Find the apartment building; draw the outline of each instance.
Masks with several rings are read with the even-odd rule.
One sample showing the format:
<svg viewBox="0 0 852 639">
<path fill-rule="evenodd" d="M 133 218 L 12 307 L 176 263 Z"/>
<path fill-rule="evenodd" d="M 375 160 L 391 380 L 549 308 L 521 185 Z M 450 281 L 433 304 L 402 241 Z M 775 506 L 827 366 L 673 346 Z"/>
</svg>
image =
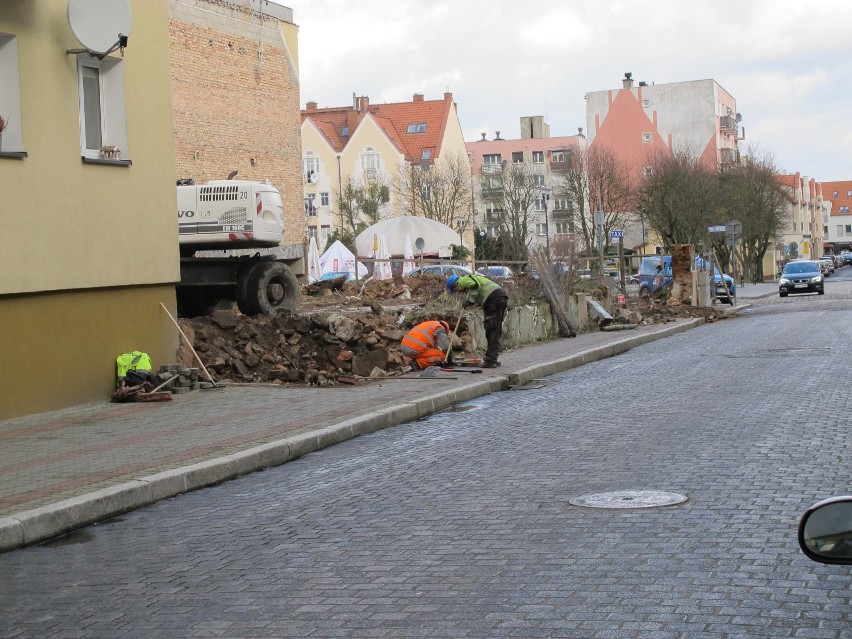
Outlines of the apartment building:
<svg viewBox="0 0 852 639">
<path fill-rule="evenodd" d="M 779 176 L 779 181 L 784 189 L 789 203 L 788 220 L 787 225 L 776 235 L 778 256 L 779 260 L 800 258 L 817 259 L 824 253 L 823 244 L 824 235 L 822 185 L 812 178 L 797 173 Z"/>
<path fill-rule="evenodd" d="M 491 140 L 486 139 L 487 134 L 483 132 L 480 140 L 466 143 L 466 148 L 470 157 L 474 188 L 474 214 L 475 226 L 494 238 L 500 234 L 503 215 L 501 208 L 501 198 L 494 197 L 491 177 L 503 172 L 509 164 L 527 164 L 534 173 L 536 184 L 540 189 L 532 203 L 530 214 L 530 246 L 542 246 L 555 237 L 567 235 L 571 232 L 572 201 L 561 191 L 554 174 L 554 165 L 565 165 L 576 150 L 585 148 L 586 141 L 581 127 L 576 135 L 551 137 L 550 128 L 541 115 L 520 117 L 520 137 L 515 139 L 503 139 L 498 130 Z"/>
<path fill-rule="evenodd" d="M 338 197 L 347 183 L 358 185 L 375 184 L 381 189 L 382 195 L 378 213 L 381 218 L 403 215 L 423 215 L 419 197 L 404 197 L 403 178 L 415 168 L 435 167 L 444 158 L 467 159 L 462 130 L 452 93 L 446 92 L 441 100 L 426 100 L 424 94 L 414 94 L 412 100 L 406 102 L 373 104 L 367 96 L 353 96 L 352 105 L 322 108 L 311 100 L 301 112 L 302 165 L 300 173 L 309 234 L 317 238 L 320 247 L 324 247 L 331 230 L 345 228 L 346 224 Z M 456 230 L 461 230 L 465 243 L 472 242 L 472 230 L 469 224 L 460 224 Z M 460 221 L 470 214 L 466 209 L 454 214 Z"/>
<path fill-rule="evenodd" d="M 0 371 L 0 420 L 108 398 L 115 388 L 115 357 L 124 352 L 143 349 L 158 364 L 174 362 L 179 335 L 160 304 L 174 311 L 179 268 L 169 72 L 167 3 L 131 0 L 132 29 L 123 49 L 117 30 L 105 33 L 103 42 L 79 41 L 69 21 L 69 0 L 0 1 L 0 117 L 7 123 L 0 136 L 0 191 L 6 239 L 0 257 L 0 355 L 4 365 Z"/>
</svg>

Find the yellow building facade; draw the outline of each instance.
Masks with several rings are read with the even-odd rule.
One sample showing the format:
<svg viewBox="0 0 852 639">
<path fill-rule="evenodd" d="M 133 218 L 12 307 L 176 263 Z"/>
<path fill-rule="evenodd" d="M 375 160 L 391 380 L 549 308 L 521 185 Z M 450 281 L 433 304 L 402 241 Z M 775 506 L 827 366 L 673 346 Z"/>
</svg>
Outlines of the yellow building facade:
<svg viewBox="0 0 852 639">
<path fill-rule="evenodd" d="M 168 0 L 130 0 L 132 22 L 126 47 L 101 57 L 85 52 L 68 20 L 68 0 L 4 0 L 0 7 L 0 115 L 7 124 L 0 137 L 0 207 L 6 238 L 0 251 L 0 355 L 0 419 L 110 398 L 115 384 L 115 356 L 138 349 L 149 353 L 155 365 L 174 362 L 179 335 L 161 304 L 174 313 L 179 268 L 169 72 Z"/>
</svg>

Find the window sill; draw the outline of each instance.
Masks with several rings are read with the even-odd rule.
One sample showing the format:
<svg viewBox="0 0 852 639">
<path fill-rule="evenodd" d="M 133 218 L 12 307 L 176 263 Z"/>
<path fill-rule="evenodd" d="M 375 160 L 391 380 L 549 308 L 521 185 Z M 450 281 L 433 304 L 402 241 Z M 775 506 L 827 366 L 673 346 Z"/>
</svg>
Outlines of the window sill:
<svg viewBox="0 0 852 639">
<path fill-rule="evenodd" d="M 88 158 L 84 156 L 80 156 L 84 164 L 112 165 L 115 166 L 132 166 L 132 160 L 112 160 L 108 159 Z"/>
<path fill-rule="evenodd" d="M 16 151 L 0 151 L 0 158 L 22 159 L 27 157 L 27 152 L 23 151 L 18 152 Z"/>
</svg>

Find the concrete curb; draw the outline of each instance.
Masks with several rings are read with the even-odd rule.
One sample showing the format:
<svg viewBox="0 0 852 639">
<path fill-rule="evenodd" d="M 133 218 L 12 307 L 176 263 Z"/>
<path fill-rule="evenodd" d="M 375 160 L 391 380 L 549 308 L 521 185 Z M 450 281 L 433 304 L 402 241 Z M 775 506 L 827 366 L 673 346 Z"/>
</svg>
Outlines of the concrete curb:
<svg viewBox="0 0 852 639">
<path fill-rule="evenodd" d="M 369 413 L 310 432 L 297 435 L 201 463 L 166 471 L 7 517 L 0 517 L 0 553 L 49 539 L 68 532 L 183 493 L 217 484 L 253 472 L 280 465 L 310 453 L 355 437 L 416 420 L 460 403 L 529 382 L 534 379 L 565 371 L 586 363 L 608 358 L 640 345 L 668 337 L 701 325 L 704 321 L 695 319 L 649 334 L 627 337 L 606 346 L 586 350 L 565 358 L 532 366 L 504 375 L 494 375 L 379 411 Z"/>
</svg>

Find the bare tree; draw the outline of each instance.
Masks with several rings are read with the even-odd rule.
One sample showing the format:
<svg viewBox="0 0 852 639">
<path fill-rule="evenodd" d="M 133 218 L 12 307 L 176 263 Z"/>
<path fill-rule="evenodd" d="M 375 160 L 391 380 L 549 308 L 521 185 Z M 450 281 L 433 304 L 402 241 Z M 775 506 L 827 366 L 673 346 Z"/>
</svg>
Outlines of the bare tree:
<svg viewBox="0 0 852 639">
<path fill-rule="evenodd" d="M 667 247 L 676 244 L 698 244 L 707 240 L 709 227 L 718 217 L 718 208 L 720 204 L 719 179 L 715 168 L 708 167 L 692 149 L 684 147 L 671 154 L 665 152 L 657 153 L 649 158 L 650 174 L 645 176 L 637 191 L 637 208 L 651 228 L 657 233 Z"/>
<path fill-rule="evenodd" d="M 786 195 L 778 179 L 780 175 L 770 152 L 751 146 L 748 151 L 747 157 L 740 163 L 720 172 L 721 196 L 718 223 L 723 224 L 734 218 L 742 224 L 739 246 L 740 250 L 739 258 L 745 269 L 745 274 L 755 280 L 763 280 L 763 259 L 767 251 L 774 246 L 775 239 L 783 227 L 789 223 L 789 211 Z M 713 241 L 718 254 L 723 255 L 723 261 L 730 265 L 730 251 L 721 237 Z"/>
<path fill-rule="evenodd" d="M 531 238 L 530 231 L 531 217 L 536 203 L 543 208 L 541 202 L 542 176 L 539 170 L 526 163 L 509 163 L 502 165 L 502 170 L 491 173 L 483 174 L 481 186 L 483 199 L 492 210 L 499 212 L 498 225 L 504 251 L 503 258 L 512 261 L 527 261 L 527 249 Z"/>
<path fill-rule="evenodd" d="M 588 149 L 580 149 L 572 152 L 565 163 L 552 164 L 552 168 L 556 179 L 556 195 L 567 198 L 570 203 L 570 229 L 581 238 L 584 250 L 588 254 L 596 252 L 599 238 L 605 249 L 609 247 L 610 230 L 625 228 L 628 214 L 636 208 L 628 163 L 617 155 L 610 147 L 594 146 Z M 598 237 L 598 230 L 594 223 L 594 211 L 604 211 L 602 237 Z"/>
<path fill-rule="evenodd" d="M 462 237 L 472 222 L 472 192 L 470 162 L 466 155 L 459 153 L 448 153 L 441 156 L 434 165 L 401 165 L 399 179 L 396 186 L 396 193 L 410 215 L 419 215 L 442 223 L 457 231 Z"/>
</svg>

